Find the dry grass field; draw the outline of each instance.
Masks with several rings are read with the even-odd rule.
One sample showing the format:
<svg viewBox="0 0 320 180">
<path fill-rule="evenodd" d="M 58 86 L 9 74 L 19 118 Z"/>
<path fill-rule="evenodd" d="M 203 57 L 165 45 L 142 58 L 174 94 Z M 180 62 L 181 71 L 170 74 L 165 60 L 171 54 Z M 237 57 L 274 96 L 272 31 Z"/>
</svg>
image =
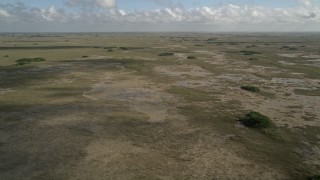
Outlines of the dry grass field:
<svg viewBox="0 0 320 180">
<path fill-rule="evenodd" d="M 126 33 L 84 34 L 0 34 L 0 179 L 253 179 L 306 179 L 320 174 L 320 33 L 270 33 L 208 34 L 186 33 Z M 269 117 L 272 122 L 272 127 L 263 129 L 247 128 L 238 121 L 250 111 L 255 111 Z M 246 90 L 243 86 L 255 87 L 260 90 L 255 92 Z M 44 58 L 45 61 L 37 61 L 32 58 Z"/>
</svg>

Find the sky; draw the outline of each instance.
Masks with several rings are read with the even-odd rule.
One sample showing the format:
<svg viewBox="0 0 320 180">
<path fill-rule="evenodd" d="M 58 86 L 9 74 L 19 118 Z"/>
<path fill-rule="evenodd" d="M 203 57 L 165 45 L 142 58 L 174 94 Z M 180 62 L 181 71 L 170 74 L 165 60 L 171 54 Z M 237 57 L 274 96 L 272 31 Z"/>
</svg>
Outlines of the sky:
<svg viewBox="0 0 320 180">
<path fill-rule="evenodd" d="M 270 31 L 275 32 L 320 31 L 320 0 L 213 0 L 53 0 L 0 0 L 0 32 L 163 32 L 261 32 Z"/>
</svg>

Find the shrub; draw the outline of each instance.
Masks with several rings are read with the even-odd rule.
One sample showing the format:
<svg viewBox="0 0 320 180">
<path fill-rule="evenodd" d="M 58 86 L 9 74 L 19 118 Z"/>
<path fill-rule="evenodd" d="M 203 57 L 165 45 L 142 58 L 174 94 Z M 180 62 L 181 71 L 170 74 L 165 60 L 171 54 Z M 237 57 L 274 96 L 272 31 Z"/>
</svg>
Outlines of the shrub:
<svg viewBox="0 0 320 180">
<path fill-rule="evenodd" d="M 205 41 L 214 41 L 218 39 L 219 38 L 210 38 Z"/>
<path fill-rule="evenodd" d="M 10 57 L 8 55 L 4 55 L 3 57 Z"/>
<path fill-rule="evenodd" d="M 320 180 L 320 175 L 316 175 L 316 176 L 309 177 L 308 180 Z"/>
<path fill-rule="evenodd" d="M 298 50 L 298 49 L 294 47 L 290 47 L 292 48 L 289 48 L 289 50 L 294 50 L 292 51 Z"/>
<path fill-rule="evenodd" d="M 248 127 L 257 128 L 259 129 L 271 127 L 272 124 L 270 119 L 266 116 L 259 113 L 260 112 L 255 112 L 253 111 L 249 113 L 244 117 L 240 119 L 240 122 L 244 125 Z"/>
<path fill-rule="evenodd" d="M 284 45 L 286 46 L 283 46 L 279 49 L 285 49 L 294 51 L 299 49 L 295 48 L 297 47 L 292 47 L 288 46 Z"/>
<path fill-rule="evenodd" d="M 193 56 L 189 56 L 186 58 L 191 59 L 197 59 L 197 57 Z"/>
<path fill-rule="evenodd" d="M 130 50 L 128 48 L 124 47 L 120 47 L 121 50 Z"/>
<path fill-rule="evenodd" d="M 260 92 L 260 88 L 253 86 L 241 86 L 241 89 L 246 90 L 252 92 Z"/>
<path fill-rule="evenodd" d="M 163 53 L 159 54 L 159 56 L 173 56 L 175 54 L 173 53 Z"/>
<path fill-rule="evenodd" d="M 82 58 L 88 58 L 88 56 L 84 55 L 86 56 L 82 56 Z"/>
<path fill-rule="evenodd" d="M 45 61 L 45 59 L 40 57 L 36 58 L 24 58 L 16 60 L 16 62 L 17 64 L 15 65 L 19 66 L 31 63 L 32 62 L 38 62 Z"/>
<path fill-rule="evenodd" d="M 245 55 L 251 55 L 258 54 L 262 54 L 259 52 L 253 51 L 249 51 L 243 50 L 245 51 L 239 51 L 241 52 Z"/>
</svg>

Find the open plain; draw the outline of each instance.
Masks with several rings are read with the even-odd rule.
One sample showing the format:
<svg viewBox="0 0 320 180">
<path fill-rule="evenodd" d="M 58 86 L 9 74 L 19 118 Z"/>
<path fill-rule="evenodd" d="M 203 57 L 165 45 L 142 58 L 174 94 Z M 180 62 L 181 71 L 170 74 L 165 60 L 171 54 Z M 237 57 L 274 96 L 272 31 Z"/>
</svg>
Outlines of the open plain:
<svg viewBox="0 0 320 180">
<path fill-rule="evenodd" d="M 0 179 L 303 179 L 320 174 L 320 33 L 214 33 L 105 33 L 43 34 L 0 34 Z M 245 127 L 238 120 L 250 111 L 257 111 L 269 117 L 274 125 L 270 128 L 261 130 Z M 253 92 L 242 89 L 241 86 L 254 86 L 259 88 L 259 92 Z M 39 60 L 29 60 L 33 58 L 44 58 Z"/>
</svg>

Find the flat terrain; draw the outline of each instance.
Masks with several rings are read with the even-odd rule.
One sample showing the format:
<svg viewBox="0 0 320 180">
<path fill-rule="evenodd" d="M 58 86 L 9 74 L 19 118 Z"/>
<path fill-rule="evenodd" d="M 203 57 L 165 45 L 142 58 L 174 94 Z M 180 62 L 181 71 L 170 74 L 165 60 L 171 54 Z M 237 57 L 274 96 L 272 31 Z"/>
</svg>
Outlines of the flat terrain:
<svg viewBox="0 0 320 180">
<path fill-rule="evenodd" d="M 243 34 L 148 33 L 110 34 L 0 34 L 0 179 L 253 179 L 301 179 L 320 174 L 320 34 L 313 33 L 287 34 L 272 33 L 268 34 L 249 33 Z M 245 127 L 238 120 L 250 111 L 257 111 L 271 118 L 274 127 L 260 130 Z M 19 65 L 19 58 L 45 58 L 45 61 L 30 61 Z M 254 86 L 259 88 L 260 92 L 245 91 L 241 86 Z"/>
</svg>

